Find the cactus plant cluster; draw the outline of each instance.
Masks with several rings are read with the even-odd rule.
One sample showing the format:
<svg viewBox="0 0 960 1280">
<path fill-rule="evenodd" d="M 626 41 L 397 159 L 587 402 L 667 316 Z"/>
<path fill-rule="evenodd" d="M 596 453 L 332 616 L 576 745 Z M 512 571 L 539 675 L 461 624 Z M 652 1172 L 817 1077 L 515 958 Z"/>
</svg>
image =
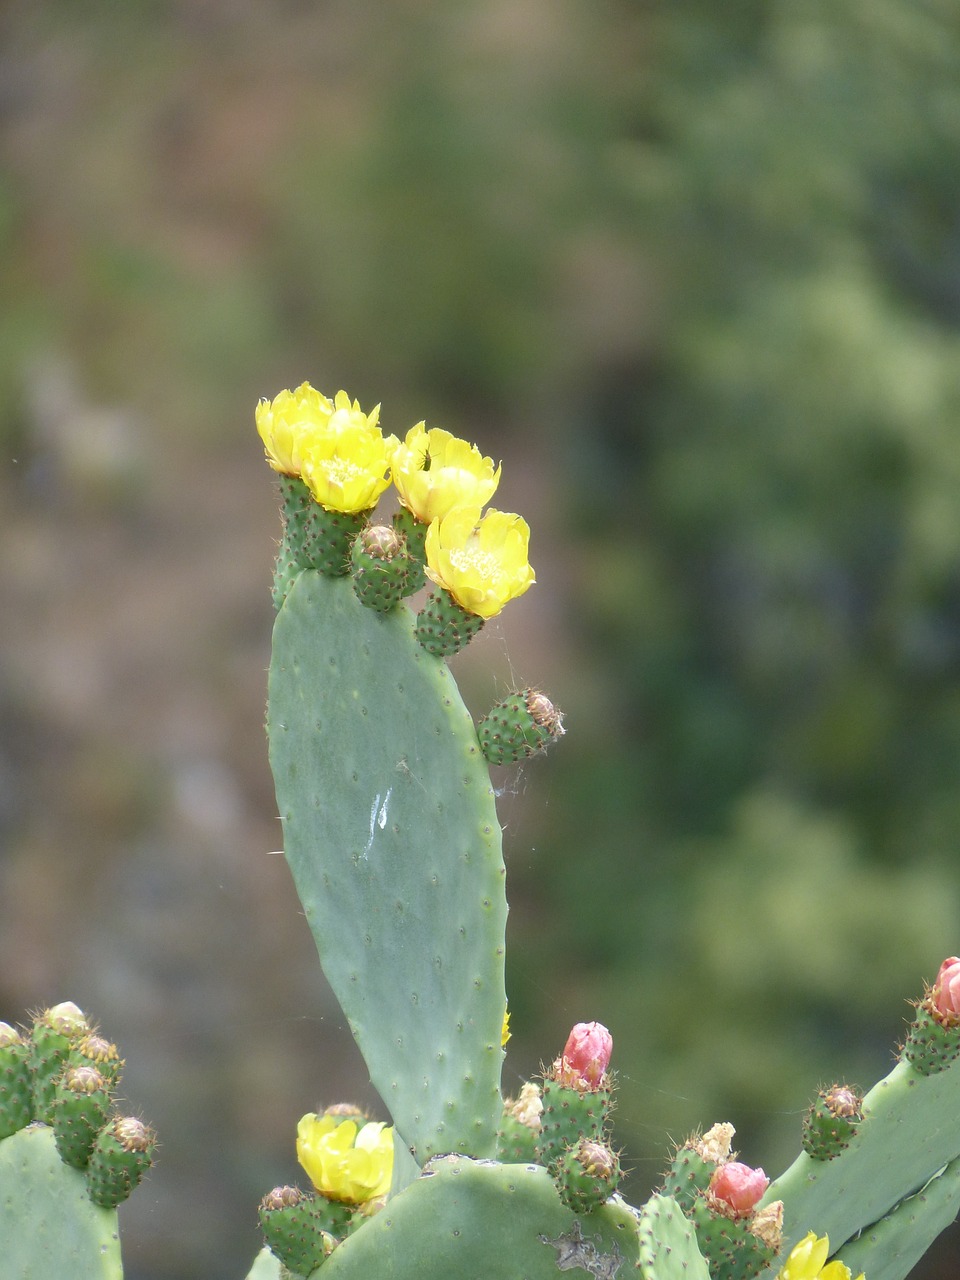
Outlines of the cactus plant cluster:
<svg viewBox="0 0 960 1280">
<path fill-rule="evenodd" d="M 306 385 L 261 404 L 256 415 L 271 467 L 281 475 L 285 520 L 274 591 L 277 608 L 269 686 L 268 737 L 287 857 L 323 965 L 394 1125 L 396 1161 L 390 1194 L 328 1225 L 319 1252 L 285 1267 L 306 1276 L 315 1262 L 326 1277 L 545 1277 L 567 1270 L 603 1278 L 639 1271 L 648 1280 L 747 1280 L 751 1278 L 900 1280 L 960 1206 L 960 1067 L 960 962 L 950 958 L 920 1001 L 896 1068 L 866 1096 L 842 1083 L 820 1090 L 803 1122 L 799 1160 L 775 1181 L 734 1157 L 732 1125 L 720 1124 L 678 1147 L 656 1194 L 634 1209 L 617 1192 L 621 1161 L 611 1136 L 610 1035 L 596 1023 L 580 1024 L 540 1080 L 526 1082 L 515 1099 L 502 1099 L 505 891 L 501 838 L 487 766 L 507 764 L 540 751 L 563 734 L 562 717 L 538 689 L 517 689 L 474 724 L 445 661 L 535 579 L 527 560 L 529 530 L 519 516 L 484 511 L 501 473 L 476 447 L 420 422 L 405 435 L 366 443 L 354 460 L 374 459 L 374 472 L 356 480 L 353 533 L 317 552 L 323 524 L 338 528 L 348 505 L 316 482 L 319 459 L 337 456 L 340 472 L 348 471 L 349 424 L 368 430 L 380 420 L 341 392 L 331 401 Z M 393 481 L 401 507 L 390 522 L 379 520 L 375 506 Z M 301 1205 L 332 1193 L 316 1175 L 311 1192 L 276 1191 Z M 277 1274 L 281 1262 L 263 1254 L 250 1275 Z M 406 604 L 426 580 L 430 592 L 417 609 Z"/>
<path fill-rule="evenodd" d="M 295 1150 L 309 1185 L 279 1184 L 262 1197 L 258 1214 L 265 1242 L 248 1280 L 449 1280 L 551 1280 L 561 1272 L 610 1280 L 901 1280 L 960 1208 L 960 958 L 948 957 L 918 1001 L 894 1070 L 865 1094 L 841 1081 L 820 1089 L 802 1121 L 796 1162 L 774 1180 L 733 1152 L 734 1125 L 720 1122 L 677 1147 L 654 1194 L 635 1208 L 620 1195 L 621 1154 L 613 1139 L 612 1035 L 598 1022 L 579 1022 L 541 1075 L 504 1100 L 500 1076 L 509 1034 L 505 979 L 506 877 L 490 770 L 542 752 L 565 732 L 560 711 L 534 686 L 514 690 L 477 722 L 461 697 L 447 660 L 535 580 L 528 558 L 529 528 L 519 515 L 486 509 L 501 471 L 475 447 L 421 421 L 400 437 L 381 433 L 378 407 L 367 414 L 342 391 L 331 400 L 305 384 L 258 405 L 256 423 L 281 490 L 283 529 L 272 588 L 276 606 L 266 726 L 286 858 L 324 970 L 390 1118 L 389 1124 L 339 1100 L 301 1117 Z M 73 1005 L 38 1016 L 28 1033 L 0 1026 L 0 1228 L 6 1276 L 119 1277 L 115 1206 L 138 1180 L 153 1154 L 151 1131 L 130 1117 L 109 1118 L 121 1060 Z M 400 506 L 390 517 L 377 511 L 392 484 Z"/>
<path fill-rule="evenodd" d="M 156 1145 L 155 1133 L 139 1117 L 121 1114 L 114 1102 L 123 1062 L 115 1045 L 102 1036 L 73 1002 L 64 1002 L 42 1011 L 22 1030 L 0 1022 L 0 1234 L 3 1275 L 10 1280 L 35 1280 L 39 1276 L 68 1274 L 80 1280 L 113 1280 L 122 1274 L 116 1208 L 130 1195 L 152 1163 Z"/>
</svg>

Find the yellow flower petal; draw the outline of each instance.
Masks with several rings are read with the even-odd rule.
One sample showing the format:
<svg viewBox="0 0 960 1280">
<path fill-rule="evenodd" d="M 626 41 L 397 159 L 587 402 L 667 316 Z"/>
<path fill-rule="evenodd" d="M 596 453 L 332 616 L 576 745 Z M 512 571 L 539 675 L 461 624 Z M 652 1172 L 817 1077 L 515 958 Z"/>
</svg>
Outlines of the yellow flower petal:
<svg viewBox="0 0 960 1280">
<path fill-rule="evenodd" d="M 301 475 L 301 459 L 303 447 L 316 435 L 328 430 L 330 419 L 334 412 L 334 404 L 305 381 L 295 391 L 283 390 L 271 401 L 262 398 L 255 410 L 256 425 L 264 444 L 269 465 L 279 473 L 295 476 Z"/>
<path fill-rule="evenodd" d="M 504 1048 L 511 1037 L 511 1033 L 509 1028 L 510 1018 L 509 1010 L 507 1009 L 504 1014 L 501 1032 L 501 1047 Z"/>
<path fill-rule="evenodd" d="M 829 1240 L 827 1236 L 818 1238 L 815 1232 L 811 1231 L 793 1247 L 778 1275 L 778 1280 L 850 1280 L 850 1269 L 837 1260 L 825 1265 L 829 1250 Z"/>
<path fill-rule="evenodd" d="M 433 581 L 446 589 L 463 608 L 486 619 L 495 616 L 511 600 L 524 593 L 535 581 L 534 572 L 528 561 L 529 527 L 520 516 L 491 509 L 481 517 L 479 508 L 453 508 L 447 515 L 432 522 L 426 534 L 426 572 Z"/>
<path fill-rule="evenodd" d="M 353 1120 L 338 1121 L 336 1117 L 320 1116 L 311 1113 L 302 1117 L 298 1125 L 297 1157 L 317 1190 L 331 1199 L 358 1204 L 388 1193 L 391 1184 L 393 1163 L 393 1130 L 381 1123 L 368 1123 L 359 1128 Z"/>
<path fill-rule="evenodd" d="M 476 447 L 440 428 L 427 429 L 422 421 L 409 430 L 403 443 L 395 449 L 392 460 L 393 479 L 402 502 L 424 524 L 446 515 L 456 506 L 483 507 L 496 490 L 502 470 L 487 457 L 483 457 Z"/>
<path fill-rule="evenodd" d="M 316 501 L 329 510 L 350 513 L 370 510 L 390 483 L 390 457 L 397 442 L 394 436 L 384 438 L 379 428 L 366 421 L 360 423 L 351 410 L 347 415 L 339 410 L 332 415 L 331 422 L 341 419 L 338 429 L 312 438 L 301 452 L 301 475 Z"/>
</svg>

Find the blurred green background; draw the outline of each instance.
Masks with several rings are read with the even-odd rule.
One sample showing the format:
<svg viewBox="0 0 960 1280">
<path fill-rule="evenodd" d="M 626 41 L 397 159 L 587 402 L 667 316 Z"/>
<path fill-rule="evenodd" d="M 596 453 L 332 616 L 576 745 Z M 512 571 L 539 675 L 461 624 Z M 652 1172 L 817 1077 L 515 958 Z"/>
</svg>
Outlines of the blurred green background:
<svg viewBox="0 0 960 1280">
<path fill-rule="evenodd" d="M 637 1199 L 655 1182 L 669 1146 L 698 1125 L 731 1119 L 742 1158 L 777 1173 L 797 1151 L 799 1118 L 817 1086 L 839 1078 L 866 1087 L 887 1071 L 911 999 L 960 939 L 960 22 L 949 0 L 674 0 L 482 0 L 478 3 L 350 0 L 12 0 L 0 11 L 0 716 L 0 1019 L 70 997 L 99 1018 L 127 1055 L 126 1094 L 161 1131 L 160 1163 L 122 1214 L 128 1280 L 237 1280 L 256 1251 L 255 1202 L 275 1182 L 295 1179 L 294 1126 L 301 1112 L 347 1097 L 378 1105 L 320 972 L 282 860 L 262 727 L 278 505 L 252 421 L 256 399 L 308 379 L 329 394 L 344 386 L 398 435 L 423 416 L 505 459 L 497 505 L 528 517 L 538 583 L 454 663 L 477 716 L 513 681 L 541 683 L 566 712 L 568 736 L 547 760 L 497 772 L 510 883 L 508 1091 L 557 1053 L 572 1022 L 598 1018 L 613 1028 L 621 1085 L 617 1123 Z M 957 1229 L 915 1275 L 956 1276 Z"/>
</svg>

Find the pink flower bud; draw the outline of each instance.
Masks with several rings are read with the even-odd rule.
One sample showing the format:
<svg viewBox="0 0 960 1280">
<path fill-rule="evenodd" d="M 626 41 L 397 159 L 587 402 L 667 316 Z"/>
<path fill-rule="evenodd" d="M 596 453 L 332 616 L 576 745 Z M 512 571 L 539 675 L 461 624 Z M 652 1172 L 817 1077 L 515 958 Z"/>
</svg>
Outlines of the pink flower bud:
<svg viewBox="0 0 960 1280">
<path fill-rule="evenodd" d="M 767 1189 L 769 1181 L 762 1169 L 755 1169 L 736 1161 L 728 1161 L 717 1169 L 711 1178 L 708 1188 L 708 1198 L 717 1203 L 717 1207 L 730 1216 L 739 1218 L 749 1216 Z"/>
<path fill-rule="evenodd" d="M 960 1021 L 960 957 L 948 957 L 943 961 L 931 992 L 932 1000 L 936 1010 L 947 1019 Z"/>
<path fill-rule="evenodd" d="M 608 1029 L 598 1022 L 578 1023 L 570 1033 L 560 1061 L 558 1077 L 563 1085 L 585 1091 L 592 1091 L 599 1088 L 609 1065 L 613 1044 L 612 1037 Z"/>
</svg>

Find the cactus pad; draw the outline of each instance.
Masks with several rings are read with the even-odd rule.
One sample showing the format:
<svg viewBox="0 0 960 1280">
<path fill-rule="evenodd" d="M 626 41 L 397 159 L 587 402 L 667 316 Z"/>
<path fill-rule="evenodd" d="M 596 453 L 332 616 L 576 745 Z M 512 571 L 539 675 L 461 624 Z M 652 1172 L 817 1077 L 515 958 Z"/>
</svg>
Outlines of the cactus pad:
<svg viewBox="0 0 960 1280">
<path fill-rule="evenodd" d="M 349 581 L 327 579 L 309 570 L 300 574 L 275 622 L 267 728 L 287 859 L 326 973 L 401 1138 L 421 1163 L 433 1154 L 455 1151 L 481 1156 L 494 1155 L 500 1113 L 501 1031 L 506 1003 L 503 970 L 506 906 L 501 838 L 492 789 L 469 713 L 445 664 L 424 653 L 414 638 L 412 613 L 405 606 L 381 616 L 359 604 Z"/>
</svg>

